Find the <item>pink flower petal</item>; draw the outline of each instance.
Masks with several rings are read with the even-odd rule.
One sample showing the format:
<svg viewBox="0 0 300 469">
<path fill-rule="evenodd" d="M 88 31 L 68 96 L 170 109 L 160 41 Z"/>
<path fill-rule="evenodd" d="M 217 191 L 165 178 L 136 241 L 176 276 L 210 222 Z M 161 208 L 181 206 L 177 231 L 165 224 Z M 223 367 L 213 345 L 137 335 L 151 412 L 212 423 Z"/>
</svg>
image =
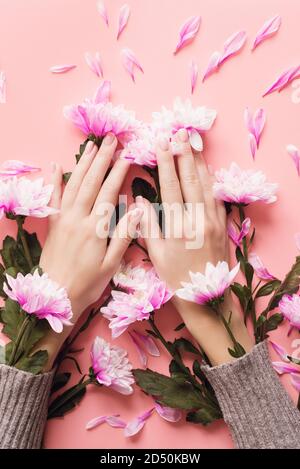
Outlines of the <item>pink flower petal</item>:
<svg viewBox="0 0 300 469">
<path fill-rule="evenodd" d="M 243 221 L 239 237 L 240 241 L 245 237 L 248 235 L 251 225 L 251 221 L 249 217 L 248 217 Z"/>
<path fill-rule="evenodd" d="M 122 32 L 126 26 L 130 15 L 130 7 L 126 4 L 125 4 L 121 7 L 119 17 L 119 23 L 117 36 L 117 40 L 118 40 Z"/>
<path fill-rule="evenodd" d="M 300 367 L 297 368 L 295 365 L 290 364 L 282 362 L 272 362 L 272 364 L 276 372 L 281 375 L 281 374 L 288 373 L 299 373 L 300 371 Z"/>
<path fill-rule="evenodd" d="M 218 66 L 220 59 L 221 55 L 220 52 L 216 51 L 211 56 L 206 70 L 202 79 L 202 82 L 204 82 L 208 76 L 209 76 L 218 70 Z"/>
<path fill-rule="evenodd" d="M 109 23 L 107 11 L 105 6 L 102 0 L 99 0 L 97 3 L 97 8 L 100 15 L 103 19 L 107 26 L 109 26 Z"/>
<path fill-rule="evenodd" d="M 103 77 L 103 71 L 99 52 L 97 52 L 93 55 L 92 53 L 88 52 L 86 52 L 85 55 L 85 59 L 87 64 L 92 71 L 99 77 Z"/>
<path fill-rule="evenodd" d="M 300 251 L 300 233 L 296 233 L 294 236 L 297 249 Z"/>
<path fill-rule="evenodd" d="M 77 65 L 73 65 L 65 64 L 63 65 L 56 65 L 51 67 L 50 70 L 51 73 L 59 74 L 67 72 L 77 67 L 75 66 Z"/>
<path fill-rule="evenodd" d="M 8 160 L 2 163 L 2 170 L 0 167 L 0 177 L 10 177 L 20 175 L 26 173 L 28 173 L 40 171 L 40 168 L 30 165 L 18 160 Z"/>
<path fill-rule="evenodd" d="M 248 258 L 249 262 L 255 270 L 256 274 L 260 279 L 265 280 L 270 280 L 275 279 L 275 277 L 269 273 L 269 272 L 262 262 L 258 255 L 255 253 L 250 253 Z"/>
<path fill-rule="evenodd" d="M 169 407 L 163 406 L 156 402 L 155 405 L 155 409 L 160 416 L 164 419 L 170 422 L 174 423 L 179 421 L 182 417 L 182 412 L 178 409 L 171 408 Z"/>
<path fill-rule="evenodd" d="M 126 48 L 121 51 L 122 60 L 124 67 L 127 71 L 131 77 L 133 82 L 135 82 L 134 69 L 136 67 L 143 73 L 144 73 L 143 69 L 135 55 L 130 49 Z"/>
<path fill-rule="evenodd" d="M 276 91 L 280 91 L 286 86 L 300 74 L 300 66 L 295 66 L 282 73 L 275 81 L 267 90 L 263 95 L 263 97 L 264 97 Z"/>
<path fill-rule="evenodd" d="M 128 423 L 124 430 L 124 433 L 125 437 L 131 437 L 135 435 L 141 431 L 144 426 L 147 419 L 151 416 L 154 409 L 154 408 L 151 409 L 145 412 Z"/>
<path fill-rule="evenodd" d="M 96 92 L 93 98 L 94 103 L 97 104 L 101 103 L 105 104 L 109 101 L 111 92 L 111 82 L 109 81 L 103 81 L 96 91 Z"/>
<path fill-rule="evenodd" d="M 135 333 L 138 338 L 139 338 L 148 354 L 154 357 L 158 357 L 160 356 L 160 352 L 153 338 L 148 335 L 146 335 L 142 334 L 135 330 L 133 332 Z"/>
<path fill-rule="evenodd" d="M 245 43 L 246 39 L 246 32 L 244 31 L 240 31 L 236 33 L 235 33 L 226 40 L 224 44 L 223 51 L 218 64 L 219 66 L 223 64 L 227 59 L 236 53 L 242 48 Z"/>
<path fill-rule="evenodd" d="M 244 118 L 246 126 L 250 134 L 254 134 L 254 130 L 253 123 L 252 115 L 248 107 L 247 107 L 244 112 Z"/>
<path fill-rule="evenodd" d="M 253 134 L 250 133 L 249 136 L 249 141 L 250 149 L 253 160 L 255 159 L 255 157 L 257 149 L 257 145 L 256 140 Z"/>
<path fill-rule="evenodd" d="M 229 236 L 236 246 L 240 245 L 243 238 L 248 235 L 251 225 L 251 221 L 248 217 L 243 221 L 242 226 L 240 232 L 238 232 L 236 226 L 231 222 L 228 223 L 227 231 Z"/>
<path fill-rule="evenodd" d="M 255 140 L 256 138 L 257 148 L 259 147 L 259 146 L 261 135 L 265 125 L 266 119 L 266 115 L 264 109 L 260 108 L 254 113 L 253 120 L 253 125 Z"/>
<path fill-rule="evenodd" d="M 106 416 L 102 416 L 91 419 L 86 425 L 86 430 L 89 430 L 94 428 L 100 425 L 106 421 Z"/>
<path fill-rule="evenodd" d="M 289 362 L 289 359 L 287 357 L 287 351 L 281 346 L 272 341 L 269 341 L 271 345 L 275 351 L 280 357 L 283 361 L 288 362 Z"/>
<path fill-rule="evenodd" d="M 196 84 L 198 75 L 198 66 L 193 60 L 190 65 L 190 72 L 191 88 L 191 92 L 193 95 L 195 88 Z"/>
<path fill-rule="evenodd" d="M 119 418 L 119 414 L 115 414 L 111 416 L 102 416 L 94 418 L 87 423 L 86 426 L 86 430 L 90 430 L 104 423 L 106 423 L 112 427 L 117 428 L 124 428 L 126 427 L 126 423 L 122 420 Z"/>
<path fill-rule="evenodd" d="M 253 50 L 262 42 L 268 38 L 276 33 L 279 29 L 281 25 L 281 18 L 278 14 L 265 22 L 260 30 L 258 31 L 252 47 L 252 51 Z"/>
<path fill-rule="evenodd" d="M 0 104 L 5 104 L 6 102 L 6 76 L 4 72 L 2 71 L 0 71 Z"/>
<path fill-rule="evenodd" d="M 300 175 L 300 154 L 298 149 L 295 145 L 289 144 L 288 146 L 287 144 L 286 150 L 293 160 L 299 177 Z"/>
<path fill-rule="evenodd" d="M 137 340 L 128 330 L 128 333 L 132 340 L 135 346 L 139 356 L 140 361 L 144 369 L 145 367 L 146 369 L 148 360 L 147 356 Z"/>
<path fill-rule="evenodd" d="M 199 16 L 193 16 L 188 19 L 182 26 L 179 32 L 180 37 L 175 49 L 174 54 L 175 54 L 183 47 L 192 41 L 195 37 L 199 29 L 201 21 L 201 17 Z"/>
<path fill-rule="evenodd" d="M 291 373 L 291 382 L 293 386 L 294 386 L 296 390 L 300 392 L 300 375 L 295 373 Z"/>
</svg>

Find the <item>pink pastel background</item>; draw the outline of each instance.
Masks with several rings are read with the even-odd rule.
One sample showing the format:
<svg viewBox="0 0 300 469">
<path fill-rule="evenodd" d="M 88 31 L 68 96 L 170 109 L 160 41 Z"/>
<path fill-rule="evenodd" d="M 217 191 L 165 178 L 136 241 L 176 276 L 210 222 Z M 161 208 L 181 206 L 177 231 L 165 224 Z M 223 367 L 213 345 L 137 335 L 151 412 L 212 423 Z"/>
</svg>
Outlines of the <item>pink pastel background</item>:
<svg viewBox="0 0 300 469">
<path fill-rule="evenodd" d="M 87 68 L 84 59 L 84 51 L 100 51 L 106 79 L 112 80 L 113 101 L 136 111 L 139 118 L 149 120 L 153 110 L 158 110 L 162 104 L 170 106 L 175 96 L 189 97 L 190 93 L 189 62 L 195 60 L 202 75 L 212 52 L 221 48 L 225 38 L 240 29 L 246 29 L 249 39 L 242 52 L 223 66 L 219 73 L 210 77 L 204 85 L 199 81 L 192 100 L 195 105 L 204 104 L 218 110 L 218 117 L 214 128 L 205 139 L 205 156 L 213 167 L 228 166 L 233 159 L 243 166 L 264 170 L 270 181 L 280 183 L 279 202 L 269 207 L 257 205 L 248 212 L 257 228 L 255 248 L 274 275 L 282 277 L 292 263 L 297 251 L 294 241 L 294 233 L 300 230 L 299 215 L 300 185 L 295 169 L 285 150 L 286 144 L 293 143 L 300 146 L 300 106 L 292 102 L 292 87 L 262 99 L 262 93 L 283 70 L 299 63 L 299 28 L 300 0 L 183 0 L 128 0 L 131 10 L 130 22 L 117 43 L 116 38 L 117 17 L 124 0 L 106 0 L 110 23 L 109 30 L 97 12 L 95 0 L 0 0 L 0 69 L 7 73 L 7 104 L 0 106 L 1 159 L 20 159 L 41 166 L 47 179 L 51 160 L 60 161 L 68 171 L 74 163 L 74 155 L 83 136 L 62 117 L 62 105 L 78 102 L 94 92 L 100 80 Z M 233 443 L 224 422 L 217 422 L 206 428 L 182 422 L 175 424 L 168 423 L 155 414 L 140 434 L 132 439 L 125 439 L 122 432 L 104 425 L 90 432 L 85 431 L 85 423 L 93 417 L 109 413 L 119 413 L 127 421 L 151 406 L 151 400 L 138 389 L 129 398 L 109 391 L 90 388 L 79 408 L 62 419 L 52 420 L 47 426 L 45 444 L 48 448 L 231 448 Z M 267 123 L 255 163 L 251 159 L 242 113 L 247 105 L 252 109 L 263 106 L 267 114 Z M 172 55 L 181 25 L 190 15 L 202 15 L 202 25 L 196 40 L 176 56 Z M 283 23 L 278 35 L 261 45 L 254 53 L 250 53 L 250 44 L 263 22 L 275 14 L 281 14 Z M 89 348 L 95 334 L 110 339 L 106 321 L 98 318 L 78 344 L 86 347 L 79 359 L 84 370 L 89 366 Z M 145 69 L 144 75 L 137 73 L 135 86 L 121 65 L 120 50 L 129 46 L 136 54 Z M 166 335 L 180 322 L 177 313 L 168 306 L 158 314 L 162 330 Z M 64 75 L 54 75 L 49 72 L 49 66 L 64 63 L 78 64 L 76 69 Z M 134 366 L 140 366 L 134 349 L 125 333 L 116 343 L 127 348 Z M 162 350 L 162 357 L 149 360 L 150 368 L 167 372 L 168 356 Z M 291 349 L 291 342 L 297 335 L 286 338 L 287 324 L 271 335 Z M 30 221 L 27 226 L 31 230 L 38 230 L 43 240 L 47 229 L 45 221 Z M 1 223 L 1 234 L 13 232 L 13 223 L 5 219 Z M 284 377 L 284 382 L 296 401 L 296 393 Z M 74 380 L 79 378 L 71 363 L 65 363 L 74 373 Z M 134 167 L 128 178 L 128 183 L 137 172 Z M 132 258 L 132 250 L 127 257 Z"/>
</svg>

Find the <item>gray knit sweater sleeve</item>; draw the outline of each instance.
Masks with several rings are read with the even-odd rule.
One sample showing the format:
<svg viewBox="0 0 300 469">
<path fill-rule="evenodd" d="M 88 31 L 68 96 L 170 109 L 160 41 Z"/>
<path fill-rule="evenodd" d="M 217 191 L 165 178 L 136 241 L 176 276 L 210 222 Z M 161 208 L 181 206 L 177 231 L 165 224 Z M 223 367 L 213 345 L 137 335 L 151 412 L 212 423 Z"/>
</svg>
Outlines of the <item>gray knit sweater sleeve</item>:
<svg viewBox="0 0 300 469">
<path fill-rule="evenodd" d="M 19 449 L 35 449 L 40 448 L 46 420 L 49 395 L 53 379 L 53 372 L 38 375 L 34 375 L 5 365 L 0 365 L 0 449 L 6 449 L 10 448 Z"/>
<path fill-rule="evenodd" d="M 225 421 L 229 427 L 236 447 L 241 449 L 250 448 L 274 448 L 283 448 L 287 449 L 300 448 L 300 413 L 281 384 L 273 368 L 269 358 L 267 342 L 265 341 L 255 346 L 251 352 L 231 363 L 214 367 L 202 366 L 203 370 L 214 389 L 224 416 Z"/>
</svg>

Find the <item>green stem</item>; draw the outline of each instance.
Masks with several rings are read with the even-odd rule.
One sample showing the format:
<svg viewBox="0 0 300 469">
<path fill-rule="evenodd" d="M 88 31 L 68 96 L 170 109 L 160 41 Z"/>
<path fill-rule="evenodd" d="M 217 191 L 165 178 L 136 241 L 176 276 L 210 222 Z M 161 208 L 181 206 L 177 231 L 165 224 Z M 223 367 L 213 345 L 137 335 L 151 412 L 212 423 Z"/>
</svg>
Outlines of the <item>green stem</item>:
<svg viewBox="0 0 300 469">
<path fill-rule="evenodd" d="M 220 319 L 224 326 L 233 344 L 235 351 L 238 351 L 243 349 L 243 348 L 235 338 L 235 337 L 230 327 L 229 323 L 224 316 L 221 311 L 220 311 L 218 306 L 213 306 L 212 308 Z"/>
<path fill-rule="evenodd" d="M 8 364 L 8 366 L 14 366 L 16 362 L 16 357 L 18 353 L 18 349 L 25 332 L 28 325 L 30 321 L 30 317 L 31 316 L 27 315 L 22 324 L 18 332 L 18 334 L 15 342 L 14 342 L 10 358 Z"/>
<path fill-rule="evenodd" d="M 30 252 L 23 227 L 23 223 L 24 223 L 23 219 L 21 217 L 17 217 L 18 233 L 19 236 L 22 243 L 26 260 L 30 269 L 31 271 L 34 266 Z"/>
<path fill-rule="evenodd" d="M 91 378 L 88 378 L 87 380 L 79 383 L 65 391 L 64 393 L 60 395 L 50 404 L 47 419 L 51 419 L 53 414 L 54 414 L 64 405 L 70 400 L 71 400 L 81 391 L 88 385 L 94 382 Z"/>
<path fill-rule="evenodd" d="M 245 236 L 242 241 L 243 247 L 243 253 L 245 261 L 248 262 L 248 250 L 247 241 L 247 237 Z M 245 218 L 245 214 L 243 206 L 239 205 L 239 212 L 241 226 Z"/>
</svg>

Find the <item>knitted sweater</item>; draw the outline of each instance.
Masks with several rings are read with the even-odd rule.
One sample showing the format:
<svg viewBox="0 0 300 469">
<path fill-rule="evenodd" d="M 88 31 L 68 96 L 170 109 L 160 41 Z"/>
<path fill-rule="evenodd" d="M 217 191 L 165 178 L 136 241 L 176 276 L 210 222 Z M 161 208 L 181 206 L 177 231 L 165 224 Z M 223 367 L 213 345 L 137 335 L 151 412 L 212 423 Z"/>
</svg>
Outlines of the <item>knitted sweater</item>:
<svg viewBox="0 0 300 469">
<path fill-rule="evenodd" d="M 255 346 L 252 351 L 234 362 L 214 367 L 203 366 L 204 371 L 215 391 L 225 420 L 229 426 L 236 448 L 300 448 L 300 413 L 281 384 L 271 365 L 268 354 L 267 343 L 263 342 Z M 36 376 L 4 365 L 0 365 L 0 448 L 40 448 L 46 419 L 48 400 L 53 377 L 53 373 L 48 373 Z"/>
</svg>

